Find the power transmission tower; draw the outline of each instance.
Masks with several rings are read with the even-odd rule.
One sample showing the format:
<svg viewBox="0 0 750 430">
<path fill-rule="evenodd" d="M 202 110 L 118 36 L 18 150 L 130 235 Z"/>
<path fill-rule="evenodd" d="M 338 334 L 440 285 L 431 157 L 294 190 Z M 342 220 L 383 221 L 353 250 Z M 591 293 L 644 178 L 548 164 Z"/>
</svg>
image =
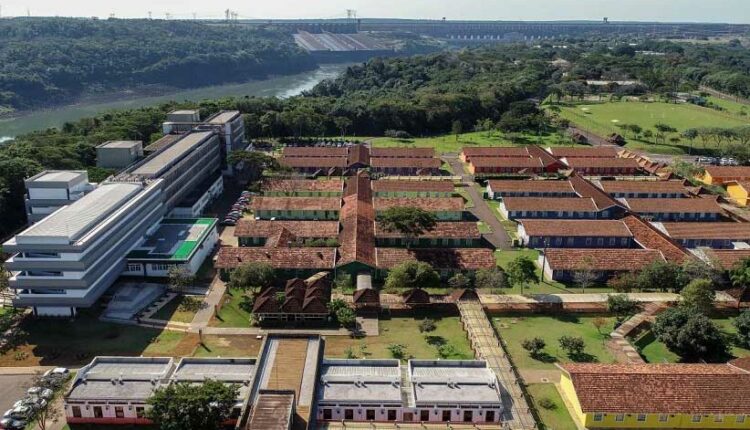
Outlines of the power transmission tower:
<svg viewBox="0 0 750 430">
<path fill-rule="evenodd" d="M 166 20 L 170 20 L 171 19 L 171 15 L 170 12 L 165 12 L 165 18 Z"/>
<path fill-rule="evenodd" d="M 357 11 L 353 9 L 348 9 L 346 10 L 347 16 L 347 18 L 351 20 L 356 19 L 357 15 Z"/>
<path fill-rule="evenodd" d="M 196 20 L 196 13 L 194 12 L 193 11 L 192 16 L 193 20 Z"/>
<path fill-rule="evenodd" d="M 148 11 L 148 19 L 151 20 L 152 18 L 152 11 Z"/>
<path fill-rule="evenodd" d="M 230 15 L 231 11 L 228 9 L 225 10 L 225 15 L 226 21 L 229 21 L 230 19 Z"/>
</svg>

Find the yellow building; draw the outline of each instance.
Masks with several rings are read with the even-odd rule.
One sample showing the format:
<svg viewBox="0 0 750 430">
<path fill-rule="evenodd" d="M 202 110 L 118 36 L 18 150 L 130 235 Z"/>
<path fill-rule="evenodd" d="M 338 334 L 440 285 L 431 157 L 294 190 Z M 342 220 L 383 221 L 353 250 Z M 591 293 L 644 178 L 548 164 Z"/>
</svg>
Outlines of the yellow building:
<svg viewBox="0 0 750 430">
<path fill-rule="evenodd" d="M 725 364 L 641 364 L 626 365 L 594 364 L 567 364 L 559 366 L 563 371 L 560 390 L 572 406 L 572 412 L 587 429 L 750 429 L 750 357 Z"/>
<path fill-rule="evenodd" d="M 696 178 L 706 184 L 711 185 L 721 185 L 733 181 L 750 181 L 750 166 L 708 166 L 704 168 L 704 173 Z"/>
<path fill-rule="evenodd" d="M 731 200 L 737 204 L 743 207 L 747 206 L 750 195 L 750 181 L 729 181 L 726 185 L 728 195 Z"/>
</svg>

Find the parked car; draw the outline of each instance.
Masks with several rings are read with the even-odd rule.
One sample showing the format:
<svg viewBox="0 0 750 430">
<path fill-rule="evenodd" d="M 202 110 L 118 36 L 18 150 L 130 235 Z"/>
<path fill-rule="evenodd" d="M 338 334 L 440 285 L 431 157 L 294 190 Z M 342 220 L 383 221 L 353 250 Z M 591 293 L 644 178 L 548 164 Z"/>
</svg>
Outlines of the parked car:
<svg viewBox="0 0 750 430">
<path fill-rule="evenodd" d="M 26 405 L 21 405 L 9 410 L 4 413 L 3 418 L 9 418 L 17 420 L 27 419 L 30 415 L 32 411 L 32 408 Z"/>
<path fill-rule="evenodd" d="M 54 393 L 53 390 L 47 388 L 39 387 L 32 387 L 27 390 L 27 394 L 30 396 L 46 399 L 51 399 Z"/>
<path fill-rule="evenodd" d="M 229 226 L 235 226 L 236 224 L 236 220 L 227 218 L 223 222 L 223 224 Z"/>
<path fill-rule="evenodd" d="M 0 420 L 0 428 L 10 430 L 20 430 L 26 428 L 27 422 L 23 420 L 18 420 L 10 418 L 4 418 Z"/>
</svg>

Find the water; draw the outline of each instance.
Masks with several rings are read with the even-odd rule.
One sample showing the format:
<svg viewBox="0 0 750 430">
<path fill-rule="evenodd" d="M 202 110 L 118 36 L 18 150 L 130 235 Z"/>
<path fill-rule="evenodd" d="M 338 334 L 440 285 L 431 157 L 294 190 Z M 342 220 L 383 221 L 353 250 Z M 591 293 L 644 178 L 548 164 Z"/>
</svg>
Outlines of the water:
<svg viewBox="0 0 750 430">
<path fill-rule="evenodd" d="M 51 109 L 37 111 L 13 118 L 0 119 L 0 143 L 11 139 L 15 136 L 33 131 L 54 127 L 59 127 L 66 122 L 74 121 L 85 117 L 89 117 L 108 110 L 134 108 L 152 105 L 174 100 L 179 101 L 187 100 L 194 101 L 231 96 L 275 96 L 283 98 L 294 96 L 312 88 L 320 81 L 335 77 L 346 69 L 350 64 L 327 64 L 314 71 L 239 84 L 231 84 L 199 88 L 171 93 L 166 95 L 134 98 L 105 102 L 84 103 Z"/>
</svg>

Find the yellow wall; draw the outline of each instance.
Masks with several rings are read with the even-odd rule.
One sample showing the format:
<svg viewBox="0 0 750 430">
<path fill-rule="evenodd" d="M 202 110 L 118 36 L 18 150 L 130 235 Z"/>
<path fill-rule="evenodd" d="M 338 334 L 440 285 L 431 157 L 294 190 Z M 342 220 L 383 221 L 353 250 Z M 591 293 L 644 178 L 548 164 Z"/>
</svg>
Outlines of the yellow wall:
<svg viewBox="0 0 750 430">
<path fill-rule="evenodd" d="M 747 206 L 748 196 L 748 191 L 741 186 L 737 184 L 727 184 L 727 191 L 731 199 L 736 203 L 741 206 Z"/>
<path fill-rule="evenodd" d="M 697 178 L 700 180 L 704 183 L 710 185 L 714 184 L 713 183 L 713 179 L 711 175 L 710 175 L 708 171 L 705 171 L 703 175 L 704 176 Z"/>
<path fill-rule="evenodd" d="M 746 416 L 743 423 L 737 423 L 735 415 L 727 415 L 721 416 L 722 422 L 715 422 L 715 415 L 702 415 L 701 422 L 697 423 L 692 422 L 693 414 L 668 414 L 666 422 L 659 422 L 660 414 L 646 414 L 646 421 L 638 421 L 638 414 L 623 414 L 623 421 L 616 421 L 619 414 L 611 413 L 602 414 L 602 421 L 594 421 L 595 413 L 583 413 L 575 389 L 569 376 L 563 372 L 561 379 L 560 386 L 562 393 L 573 406 L 574 410 L 569 412 L 578 416 L 579 422 L 584 423 L 585 427 L 591 429 L 604 428 L 619 429 L 617 428 L 652 429 L 666 428 L 675 429 L 750 429 L 750 410 Z"/>
</svg>

